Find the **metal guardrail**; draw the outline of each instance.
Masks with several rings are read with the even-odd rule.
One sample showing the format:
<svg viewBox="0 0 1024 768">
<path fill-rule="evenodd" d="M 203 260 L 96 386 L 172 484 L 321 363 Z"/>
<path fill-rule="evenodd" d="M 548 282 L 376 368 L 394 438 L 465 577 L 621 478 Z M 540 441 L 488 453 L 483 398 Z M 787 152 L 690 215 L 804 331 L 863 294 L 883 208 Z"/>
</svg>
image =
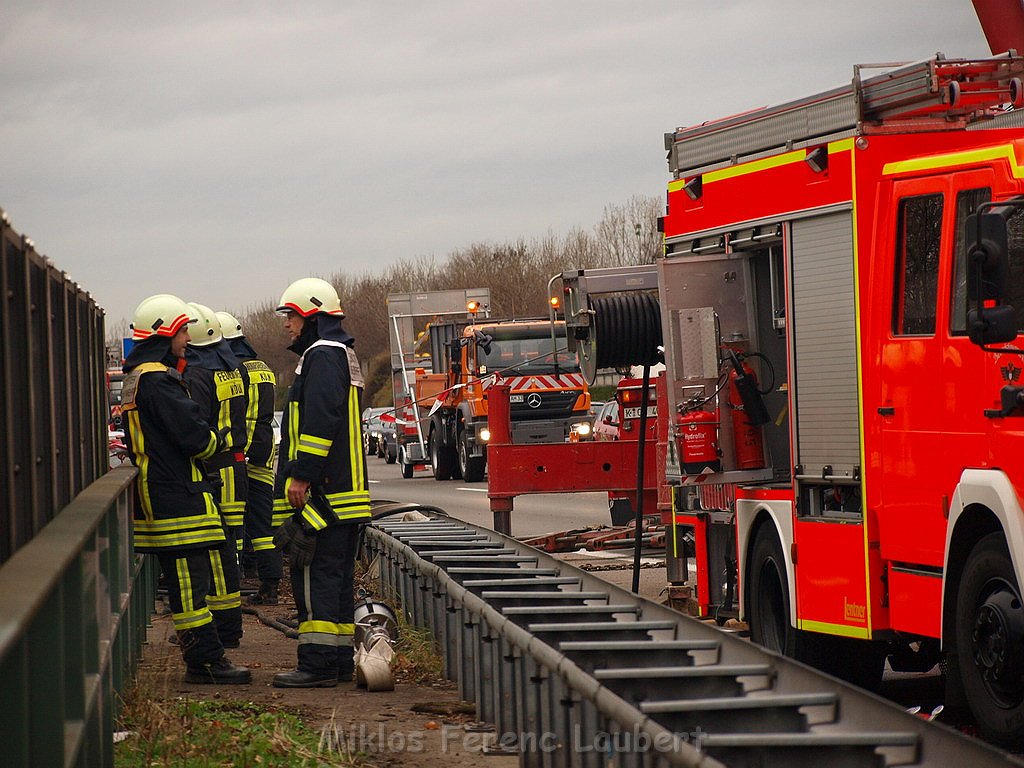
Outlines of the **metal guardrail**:
<svg viewBox="0 0 1024 768">
<path fill-rule="evenodd" d="M 1005 766 L 1017 760 L 938 723 L 927 722 L 886 701 L 618 587 L 494 531 L 442 516 L 419 522 L 388 520 L 388 509 L 377 508 L 375 525 L 367 530 L 364 546 L 378 564 L 382 590 L 397 597 L 412 624 L 431 628 L 440 645 L 447 677 L 458 682 L 460 697 L 476 703 L 478 718 L 494 725 L 498 743 L 516 750 L 521 766 L 788 766 Z"/>
<path fill-rule="evenodd" d="M 3 765 L 9 768 L 91 766 L 113 766 L 113 728 L 116 706 L 137 665 L 154 601 L 157 575 L 153 558 L 139 557 L 132 552 L 132 509 L 135 469 L 127 467 L 110 471 L 77 496 L 61 513 L 0 568 L 0 747 Z"/>
<path fill-rule="evenodd" d="M 6 214 L 0 211 L 0 424 L 0 503 L 4 512 L 0 529 L 0 564 L 26 543 L 80 492 L 108 469 L 105 425 L 109 414 L 105 396 L 104 312 L 77 283 L 35 251 L 32 241 L 10 229 Z"/>
</svg>

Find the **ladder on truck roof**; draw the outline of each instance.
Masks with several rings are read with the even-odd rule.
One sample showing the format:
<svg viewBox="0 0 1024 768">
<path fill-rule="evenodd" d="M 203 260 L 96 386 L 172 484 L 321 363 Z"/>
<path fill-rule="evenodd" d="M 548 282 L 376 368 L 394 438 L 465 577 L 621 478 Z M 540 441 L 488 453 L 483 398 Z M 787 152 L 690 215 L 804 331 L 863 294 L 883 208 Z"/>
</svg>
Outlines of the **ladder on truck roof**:
<svg viewBox="0 0 1024 768">
<path fill-rule="evenodd" d="M 676 179 L 767 155 L 856 135 L 964 129 L 977 121 L 994 118 L 1005 105 L 1024 106 L 1024 58 L 1012 51 L 1001 56 L 979 59 L 947 59 L 940 54 L 931 59 L 908 64 L 856 65 L 852 83 L 801 99 L 677 130 L 664 136 L 670 168 Z M 863 70 L 892 67 L 889 71 L 866 78 L 862 77 Z"/>
</svg>

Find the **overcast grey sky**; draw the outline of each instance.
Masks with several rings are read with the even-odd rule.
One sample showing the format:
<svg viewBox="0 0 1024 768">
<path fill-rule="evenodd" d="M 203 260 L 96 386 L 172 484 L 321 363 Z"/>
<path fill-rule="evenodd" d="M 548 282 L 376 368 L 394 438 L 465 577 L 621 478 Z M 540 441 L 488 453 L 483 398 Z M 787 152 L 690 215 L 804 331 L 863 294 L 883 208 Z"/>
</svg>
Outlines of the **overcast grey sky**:
<svg viewBox="0 0 1024 768">
<path fill-rule="evenodd" d="M 475 241 L 541 236 L 596 224 L 605 206 L 638 195 L 662 195 L 668 178 L 662 135 L 675 128 L 848 83 L 855 63 L 923 59 L 940 50 L 950 56 L 987 55 L 988 50 L 970 0 L 746 1 L 471 0 L 272 2 L 61 2 L 6 0 L 0 18 L 0 202 L 15 226 L 95 297 L 108 313 L 108 324 L 129 316 L 140 298 L 165 291 L 218 308 L 242 309 L 253 302 L 277 298 L 288 281 L 306 275 L 374 271 L 399 257 L 436 256 Z"/>
</svg>

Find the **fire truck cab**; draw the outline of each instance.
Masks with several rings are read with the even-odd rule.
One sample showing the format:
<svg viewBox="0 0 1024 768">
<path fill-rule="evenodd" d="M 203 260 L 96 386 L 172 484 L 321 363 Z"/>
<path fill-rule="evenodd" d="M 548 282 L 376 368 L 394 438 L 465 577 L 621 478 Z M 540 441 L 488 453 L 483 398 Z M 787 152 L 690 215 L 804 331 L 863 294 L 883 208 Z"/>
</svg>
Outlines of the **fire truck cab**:
<svg viewBox="0 0 1024 768">
<path fill-rule="evenodd" d="M 1017 332 L 1024 331 L 1024 211 L 1009 204 L 1024 196 L 1024 140 L 1021 79 L 1024 61 L 1013 54 L 978 60 L 936 58 L 869 76 L 859 67 L 850 86 L 665 135 L 671 171 L 664 228 L 666 252 L 657 269 L 667 372 L 668 411 L 678 416 L 665 480 L 675 487 L 675 524 L 696 528 L 701 611 L 747 619 L 754 641 L 864 684 L 879 680 L 886 657 L 895 669 L 927 669 L 941 660 L 947 664 L 947 705 L 968 705 L 985 737 L 1010 746 L 1024 744 L 1024 452 L 1023 361 Z M 687 430 L 705 430 L 687 443 Z"/>
</svg>

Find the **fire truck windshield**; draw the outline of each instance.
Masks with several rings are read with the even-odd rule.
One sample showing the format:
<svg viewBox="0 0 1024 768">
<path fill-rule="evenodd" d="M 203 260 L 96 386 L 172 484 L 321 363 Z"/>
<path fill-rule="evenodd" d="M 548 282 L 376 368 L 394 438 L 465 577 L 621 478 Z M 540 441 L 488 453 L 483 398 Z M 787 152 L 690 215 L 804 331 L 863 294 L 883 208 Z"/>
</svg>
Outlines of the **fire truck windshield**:
<svg viewBox="0 0 1024 768">
<path fill-rule="evenodd" d="M 510 336 L 508 331 L 487 331 L 492 339 L 486 351 L 484 346 L 477 346 L 477 365 L 490 372 L 512 368 L 519 372 L 548 372 L 554 369 L 556 356 L 553 352 L 551 335 L 545 330 L 542 336 L 541 332 L 531 333 L 525 337 L 521 332 L 514 337 Z M 579 366 L 576 355 L 568 351 L 563 328 L 560 336 L 556 336 L 558 370 L 565 372 L 579 372 Z"/>
</svg>

